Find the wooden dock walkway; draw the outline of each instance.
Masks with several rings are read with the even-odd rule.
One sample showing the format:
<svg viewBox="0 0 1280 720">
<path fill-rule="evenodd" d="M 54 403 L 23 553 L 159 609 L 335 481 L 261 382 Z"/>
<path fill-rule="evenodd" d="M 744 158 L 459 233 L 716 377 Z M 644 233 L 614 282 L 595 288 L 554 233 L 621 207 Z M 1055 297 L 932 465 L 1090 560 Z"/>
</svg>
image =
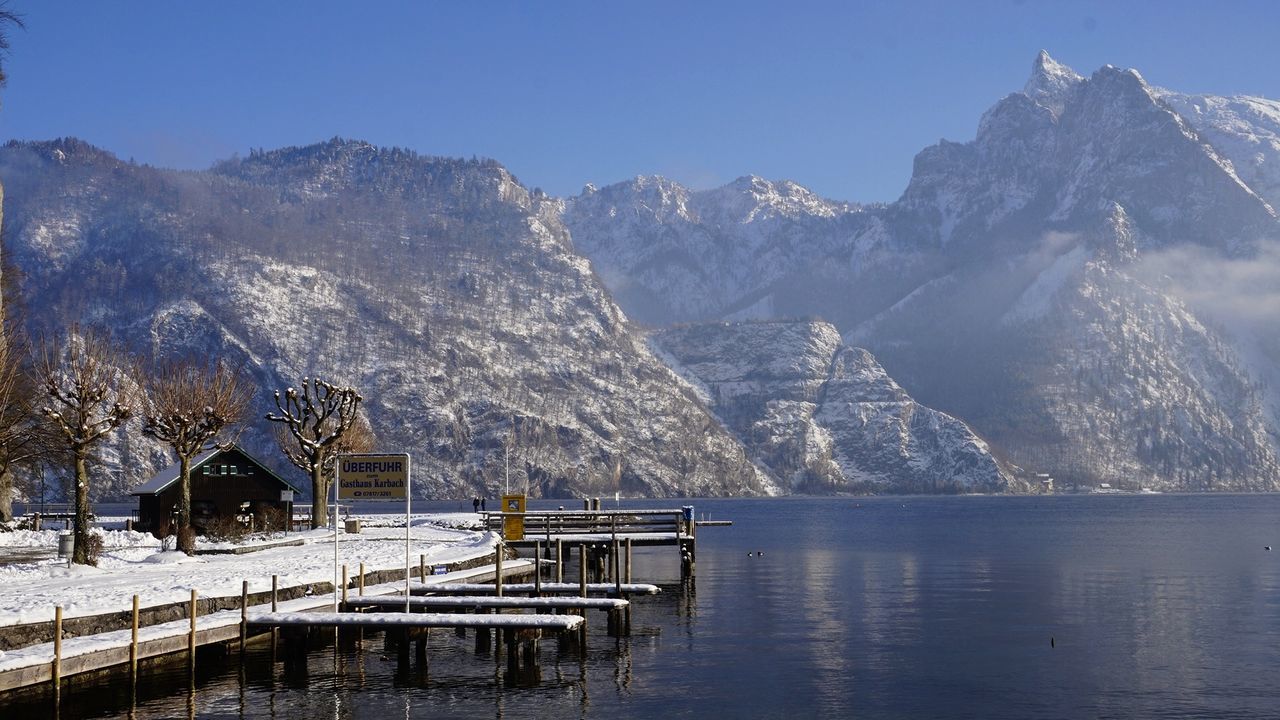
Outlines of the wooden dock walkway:
<svg viewBox="0 0 1280 720">
<path fill-rule="evenodd" d="M 474 628 L 565 631 L 578 629 L 586 620 L 580 615 L 524 614 L 412 613 L 397 612 L 393 613 L 319 612 L 285 613 L 251 613 L 246 621 L 249 626 L 258 627 L 358 627 L 379 629 L 398 628 Z"/>
<path fill-rule="evenodd" d="M 212 644 L 238 642 L 242 639 L 242 624 L 248 614 L 271 608 L 271 603 L 234 610 L 227 610 L 138 628 L 136 634 L 129 628 L 47 642 L 7 651 L 0 658 L 0 693 L 49 682 L 55 679 L 122 666 L 136 668 L 137 662 L 156 657 L 193 652 L 194 648 Z M 494 577 L 497 573 L 526 577 L 536 566 L 530 561 L 507 560 L 504 566 L 488 565 L 434 577 L 441 580 Z M 276 603 L 277 609 L 288 613 L 309 614 L 333 609 L 334 593 L 323 593 Z M 404 581 L 398 581 L 366 587 L 364 599 L 404 592 Z M 401 594 L 398 602 L 403 605 L 405 597 Z"/>
<path fill-rule="evenodd" d="M 545 555 L 561 568 L 576 548 L 580 558 L 579 567 L 597 579 L 622 574 L 620 555 L 625 552 L 629 558 L 632 547 L 670 546 L 676 548 L 683 578 L 693 575 L 696 554 L 696 521 L 692 506 L 662 509 L 602 510 L 599 499 L 584 499 L 584 510 L 532 510 L 521 513 L 496 511 L 481 512 L 487 528 L 501 532 L 508 546 Z M 509 522 L 519 520 L 519 535 L 513 536 Z"/>
<path fill-rule="evenodd" d="M 435 584 L 410 582 L 409 586 L 411 595 L 440 594 L 473 595 L 485 595 L 496 594 L 498 588 L 494 585 L 467 583 L 441 583 Z M 538 583 L 505 583 L 501 586 L 504 593 L 533 593 L 538 592 L 551 595 L 575 595 L 581 593 L 583 586 L 579 583 L 548 582 Z M 643 595 L 657 594 L 662 590 L 656 585 L 641 583 L 586 583 L 587 595 L 616 595 L 619 591 L 624 595 L 636 594 Z"/>
<path fill-rule="evenodd" d="M 434 609 L 450 608 L 459 610 L 530 609 L 546 610 L 575 609 L 617 610 L 626 608 L 631 601 L 621 598 L 581 597 L 534 597 L 475 595 L 445 595 L 441 596 L 413 596 L 407 600 L 396 596 L 362 597 L 348 600 L 347 606 L 355 609 L 370 607 L 403 608 L 407 604 L 413 608 Z"/>
</svg>

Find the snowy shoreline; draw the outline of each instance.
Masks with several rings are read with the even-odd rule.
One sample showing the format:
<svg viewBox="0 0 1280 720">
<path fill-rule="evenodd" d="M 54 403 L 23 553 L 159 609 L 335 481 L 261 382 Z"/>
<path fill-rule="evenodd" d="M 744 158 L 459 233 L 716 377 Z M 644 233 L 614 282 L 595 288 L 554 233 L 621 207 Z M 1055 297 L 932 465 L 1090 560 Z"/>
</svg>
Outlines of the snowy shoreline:
<svg viewBox="0 0 1280 720">
<path fill-rule="evenodd" d="M 58 530 L 0 532 L 0 555 L 12 549 L 16 555 L 42 549 L 53 550 L 49 558 L 0 564 L 0 627 L 53 621 L 56 606 L 62 606 L 65 619 L 131 611 L 133 595 L 138 595 L 143 608 L 188 601 L 192 589 L 202 598 L 240 597 L 243 582 L 248 581 L 250 593 L 270 591 L 273 574 L 282 588 L 334 581 L 333 532 L 327 529 L 288 534 L 288 540 L 304 540 L 302 545 L 278 546 L 247 554 L 198 555 L 193 557 L 162 551 L 160 541 L 148 534 L 122 530 L 101 530 L 105 547 L 98 567 L 70 566 L 56 558 Z M 409 560 L 415 568 L 421 557 L 428 565 L 456 563 L 491 554 L 497 539 L 495 534 L 460 528 L 474 527 L 475 516 L 463 513 L 413 515 L 410 536 Z M 369 517 L 361 534 L 339 532 L 339 563 L 347 565 L 351 575 L 362 562 L 367 572 L 404 569 L 406 560 L 404 520 L 396 527 L 390 517 Z"/>
</svg>

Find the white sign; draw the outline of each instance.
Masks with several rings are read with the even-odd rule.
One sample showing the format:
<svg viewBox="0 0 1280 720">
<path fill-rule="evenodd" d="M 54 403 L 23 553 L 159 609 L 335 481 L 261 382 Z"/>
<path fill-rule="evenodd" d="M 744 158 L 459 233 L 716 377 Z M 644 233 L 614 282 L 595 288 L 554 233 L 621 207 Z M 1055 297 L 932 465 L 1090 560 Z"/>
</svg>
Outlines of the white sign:
<svg viewBox="0 0 1280 720">
<path fill-rule="evenodd" d="M 338 460 L 338 499 L 369 501 L 403 501 L 407 499 L 409 480 L 409 456 L 405 454 L 368 454 L 364 455 L 341 455 Z"/>
</svg>

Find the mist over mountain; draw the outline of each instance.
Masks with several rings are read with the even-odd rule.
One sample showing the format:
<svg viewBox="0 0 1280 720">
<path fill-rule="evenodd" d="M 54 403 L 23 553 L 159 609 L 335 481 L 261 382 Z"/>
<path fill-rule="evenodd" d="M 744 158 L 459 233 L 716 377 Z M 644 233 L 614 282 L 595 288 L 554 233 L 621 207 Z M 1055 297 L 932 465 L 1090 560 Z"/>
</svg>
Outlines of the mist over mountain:
<svg viewBox="0 0 1280 720">
<path fill-rule="evenodd" d="M 941 142 L 916 156 L 911 182 L 898 200 L 886 206 L 864 207 L 818 199 L 794 183 L 745 178 L 717 190 L 693 192 L 661 178 L 645 177 L 586 192 L 566 201 L 565 224 L 625 309 L 653 324 L 751 318 L 820 317 L 835 324 L 850 345 L 866 348 L 916 401 L 962 419 L 1015 463 L 1071 483 L 1186 490 L 1274 490 L 1280 477 L 1276 444 L 1280 402 L 1280 337 L 1275 320 L 1280 225 L 1273 204 L 1277 194 L 1280 105 L 1267 99 L 1184 96 L 1148 85 L 1138 72 L 1106 66 L 1086 78 L 1041 52 L 1023 89 L 1000 100 L 983 117 L 973 142 Z"/>
</svg>

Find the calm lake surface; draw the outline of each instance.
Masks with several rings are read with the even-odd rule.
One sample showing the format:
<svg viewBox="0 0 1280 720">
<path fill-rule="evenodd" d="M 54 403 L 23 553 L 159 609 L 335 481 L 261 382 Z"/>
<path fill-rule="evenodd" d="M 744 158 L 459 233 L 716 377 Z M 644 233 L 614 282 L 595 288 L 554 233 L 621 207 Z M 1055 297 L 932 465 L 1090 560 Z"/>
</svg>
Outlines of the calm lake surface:
<svg viewBox="0 0 1280 720">
<path fill-rule="evenodd" d="M 74 685 L 63 699 L 62 717 L 398 718 L 403 717 L 514 718 L 902 718 L 1071 718 L 1192 717 L 1273 718 L 1280 714 L 1280 496 L 1155 496 L 932 497 L 692 501 L 699 517 L 734 520 L 734 527 L 700 528 L 696 581 L 681 585 L 675 549 L 649 550 L 636 560 L 635 579 L 663 584 L 662 595 L 635 600 L 631 638 L 608 638 L 601 613 L 593 612 L 586 654 L 542 642 L 539 682 L 508 687 L 504 662 L 476 655 L 472 639 L 436 630 L 429 642 L 429 669 L 399 675 L 379 636 L 365 640 L 361 648 L 315 647 L 303 661 L 272 661 L 269 647 L 253 650 L 243 671 L 235 658 L 208 662 L 191 687 L 183 664 L 141 687 L 132 711 L 127 680 Z M 27 718 L 48 712 L 41 706 L 9 708 Z M 419 509 L 458 510 L 455 503 L 429 503 Z M 624 505 L 673 507 L 682 503 L 668 500 Z"/>
</svg>

